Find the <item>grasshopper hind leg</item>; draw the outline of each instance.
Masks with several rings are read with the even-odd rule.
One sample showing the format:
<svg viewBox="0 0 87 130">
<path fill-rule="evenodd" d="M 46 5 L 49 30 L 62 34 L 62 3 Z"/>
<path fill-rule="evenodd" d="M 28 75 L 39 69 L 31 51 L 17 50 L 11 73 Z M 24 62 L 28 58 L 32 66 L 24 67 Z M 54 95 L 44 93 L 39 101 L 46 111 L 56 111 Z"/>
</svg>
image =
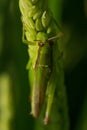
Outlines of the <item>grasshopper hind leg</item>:
<svg viewBox="0 0 87 130">
<path fill-rule="evenodd" d="M 47 92 L 47 105 L 45 115 L 44 123 L 46 126 L 49 122 L 49 118 L 52 105 L 54 98 L 55 91 L 56 87 L 55 82 L 55 73 L 53 72 L 51 76 L 48 84 L 46 94 Z"/>
</svg>

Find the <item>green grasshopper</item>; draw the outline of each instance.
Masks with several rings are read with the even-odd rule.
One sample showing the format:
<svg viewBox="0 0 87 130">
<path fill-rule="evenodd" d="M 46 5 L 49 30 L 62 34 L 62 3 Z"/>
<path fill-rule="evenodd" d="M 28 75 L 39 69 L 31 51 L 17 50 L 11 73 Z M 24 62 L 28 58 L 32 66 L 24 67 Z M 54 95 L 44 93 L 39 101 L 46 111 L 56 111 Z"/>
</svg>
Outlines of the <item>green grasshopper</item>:
<svg viewBox="0 0 87 130">
<path fill-rule="evenodd" d="M 44 1 L 46 2 L 39 0 L 19 0 L 19 5 L 22 16 L 23 28 L 23 42 L 24 42 L 28 44 L 28 48 L 29 58 L 30 58 L 28 63 L 27 68 L 29 71 L 29 77 L 31 92 L 31 114 L 36 118 L 39 116 L 43 106 L 44 101 L 46 98 L 47 105 L 45 117 L 44 122 L 46 124 L 48 123 L 49 117 L 50 112 L 52 104 L 55 91 L 55 90 L 57 86 L 57 82 L 55 76 L 55 74 L 59 76 L 61 72 L 61 64 L 59 58 L 59 54 L 60 56 L 58 49 L 57 44 L 54 40 L 60 37 L 61 37 L 61 33 L 56 36 L 56 29 L 54 20 L 51 12 L 48 7 L 46 3 L 48 2 Z M 58 54 L 55 54 L 55 52 L 58 52 Z M 54 87 L 54 85 L 56 81 L 56 85 Z"/>
</svg>

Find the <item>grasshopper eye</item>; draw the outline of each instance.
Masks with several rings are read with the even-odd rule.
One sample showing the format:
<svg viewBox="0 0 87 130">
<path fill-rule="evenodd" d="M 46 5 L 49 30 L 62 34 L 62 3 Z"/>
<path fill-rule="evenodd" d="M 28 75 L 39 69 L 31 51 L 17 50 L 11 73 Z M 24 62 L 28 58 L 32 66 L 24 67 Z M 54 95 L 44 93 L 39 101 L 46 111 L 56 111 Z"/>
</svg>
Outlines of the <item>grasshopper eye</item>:
<svg viewBox="0 0 87 130">
<path fill-rule="evenodd" d="M 53 46 L 54 42 L 53 44 L 53 41 L 49 41 L 49 45 L 52 46 Z"/>
<path fill-rule="evenodd" d="M 38 45 L 41 47 L 45 46 L 44 45 L 44 43 L 42 42 L 38 42 Z"/>
</svg>

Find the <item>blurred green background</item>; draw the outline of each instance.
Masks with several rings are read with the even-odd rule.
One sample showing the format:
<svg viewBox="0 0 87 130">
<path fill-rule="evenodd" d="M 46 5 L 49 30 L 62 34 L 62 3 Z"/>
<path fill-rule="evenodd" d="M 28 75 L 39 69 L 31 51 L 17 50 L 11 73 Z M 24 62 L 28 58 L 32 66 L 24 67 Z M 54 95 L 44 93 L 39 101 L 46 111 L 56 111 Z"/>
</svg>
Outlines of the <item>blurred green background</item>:
<svg viewBox="0 0 87 130">
<path fill-rule="evenodd" d="M 22 43 L 22 29 L 21 16 L 20 14 L 18 0 L 0 0 L 0 130 L 26 130 L 30 129 L 34 130 L 35 126 L 34 125 L 35 120 L 29 115 L 30 110 L 29 95 L 29 84 L 27 71 L 25 68 L 28 60 L 27 47 L 27 46 Z M 70 122 L 70 130 L 87 130 L 87 0 L 49 0 L 49 5 L 57 22 L 61 25 L 64 36 L 59 42 L 60 51 L 64 52 L 63 53 L 64 64 L 65 76 L 65 83 L 67 91 L 68 101 L 69 112 Z"/>
</svg>

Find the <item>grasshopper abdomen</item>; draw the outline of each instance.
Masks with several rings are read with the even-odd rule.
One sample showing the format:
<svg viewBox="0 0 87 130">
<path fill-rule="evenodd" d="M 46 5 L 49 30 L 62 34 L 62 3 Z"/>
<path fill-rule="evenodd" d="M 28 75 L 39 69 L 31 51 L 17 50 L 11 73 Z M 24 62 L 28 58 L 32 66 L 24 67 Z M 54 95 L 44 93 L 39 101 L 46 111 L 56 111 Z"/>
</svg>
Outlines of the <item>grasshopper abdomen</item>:
<svg viewBox="0 0 87 130">
<path fill-rule="evenodd" d="M 38 117 L 41 110 L 42 105 L 44 100 L 46 90 L 48 82 L 49 79 L 52 71 L 52 58 L 51 60 L 52 56 L 51 57 L 52 53 L 52 48 L 48 43 L 44 43 L 44 45 L 41 41 L 39 44 L 38 53 L 35 66 L 34 71 L 34 80 L 32 94 L 32 99 L 31 108 L 31 112 L 34 117 Z"/>
</svg>

